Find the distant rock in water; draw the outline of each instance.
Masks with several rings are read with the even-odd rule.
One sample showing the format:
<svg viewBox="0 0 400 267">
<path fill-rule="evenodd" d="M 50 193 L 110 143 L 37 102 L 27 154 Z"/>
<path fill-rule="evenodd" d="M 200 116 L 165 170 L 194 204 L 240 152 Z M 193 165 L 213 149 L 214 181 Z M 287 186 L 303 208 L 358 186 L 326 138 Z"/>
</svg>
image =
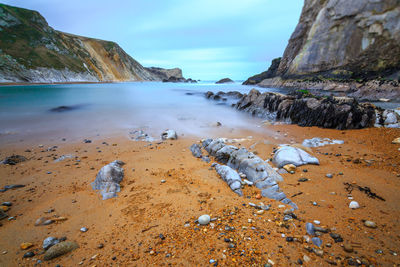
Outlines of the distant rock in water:
<svg viewBox="0 0 400 267">
<path fill-rule="evenodd" d="M 59 113 L 63 112 L 72 111 L 80 108 L 84 105 L 74 105 L 72 106 L 61 106 L 54 108 L 50 109 L 51 112 L 61 112 Z"/>
<path fill-rule="evenodd" d="M 162 82 L 167 83 L 165 82 L 180 83 L 197 83 L 197 81 L 190 78 L 186 79 L 183 77 L 178 77 L 172 76 L 167 79 L 163 79 Z"/>
<path fill-rule="evenodd" d="M 229 78 L 224 78 L 216 82 L 216 84 L 230 83 L 234 83 L 234 81 Z"/>
</svg>

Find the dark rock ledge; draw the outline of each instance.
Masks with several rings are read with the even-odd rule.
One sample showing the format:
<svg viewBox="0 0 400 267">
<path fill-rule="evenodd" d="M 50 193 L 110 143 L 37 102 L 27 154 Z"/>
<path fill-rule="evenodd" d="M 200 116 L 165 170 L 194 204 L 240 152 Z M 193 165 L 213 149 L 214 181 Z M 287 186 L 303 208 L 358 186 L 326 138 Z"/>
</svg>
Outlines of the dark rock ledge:
<svg viewBox="0 0 400 267">
<path fill-rule="evenodd" d="M 385 111 L 376 107 L 370 103 L 359 103 L 354 98 L 344 97 L 318 97 L 311 94 L 307 91 L 297 91 L 288 95 L 268 92 L 262 93 L 253 88 L 249 93 L 242 96 L 237 103 L 233 105 L 236 109 L 244 111 L 261 118 L 266 118 L 274 120 L 285 121 L 302 126 L 316 126 L 326 128 L 341 129 L 358 129 L 376 126 L 399 127 L 400 117 L 395 111 Z M 210 99 L 219 100 L 222 96 L 207 92 L 206 97 Z M 389 115 L 392 119 L 390 124 L 385 123 Z"/>
</svg>

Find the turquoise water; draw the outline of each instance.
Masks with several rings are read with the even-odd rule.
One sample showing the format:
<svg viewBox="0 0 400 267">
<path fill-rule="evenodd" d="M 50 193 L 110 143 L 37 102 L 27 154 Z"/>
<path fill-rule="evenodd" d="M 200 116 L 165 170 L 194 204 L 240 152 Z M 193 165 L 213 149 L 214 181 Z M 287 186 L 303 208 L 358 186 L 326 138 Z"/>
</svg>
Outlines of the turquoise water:
<svg viewBox="0 0 400 267">
<path fill-rule="evenodd" d="M 220 85 L 204 82 L 196 84 L 144 82 L 129 83 L 97 84 L 69 84 L 18 86 L 0 86 L 0 144 L 5 144 L 27 139 L 42 141 L 58 140 L 64 138 L 75 140 L 115 134 L 122 134 L 128 136 L 130 131 L 138 129 L 145 129 L 148 133 L 157 138 L 164 129 L 174 129 L 180 134 L 202 137 L 212 136 L 215 122 L 220 122 L 224 128 L 232 131 L 244 129 L 255 130 L 260 121 L 248 115 L 237 111 L 227 105 L 219 105 L 215 102 L 204 98 L 203 93 L 207 91 L 234 91 L 247 92 L 253 87 L 236 84 L 224 84 Z M 65 112 L 53 112 L 49 110 L 59 106 L 76 106 L 77 109 Z"/>
</svg>

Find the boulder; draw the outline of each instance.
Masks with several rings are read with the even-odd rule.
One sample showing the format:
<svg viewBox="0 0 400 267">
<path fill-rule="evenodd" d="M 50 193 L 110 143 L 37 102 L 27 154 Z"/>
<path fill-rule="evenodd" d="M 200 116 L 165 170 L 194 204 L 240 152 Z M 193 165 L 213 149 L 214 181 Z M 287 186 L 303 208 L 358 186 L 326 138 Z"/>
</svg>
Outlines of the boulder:
<svg viewBox="0 0 400 267">
<path fill-rule="evenodd" d="M 92 184 L 93 190 L 101 190 L 101 195 L 103 196 L 103 200 L 115 197 L 117 196 L 116 192 L 120 192 L 120 185 L 119 185 L 122 180 L 124 176 L 124 169 L 121 167 L 126 163 L 116 160 L 111 163 L 103 167 L 102 168 L 97 175 L 95 180 Z"/>
<path fill-rule="evenodd" d="M 168 130 L 168 129 L 164 131 L 161 135 L 162 140 L 174 140 L 178 139 L 177 133 L 173 130 Z"/>
<path fill-rule="evenodd" d="M 11 155 L 13 156 L 6 157 L 3 162 L 3 164 L 14 165 L 19 164 L 17 163 L 23 162 L 27 160 L 24 156 L 18 155 Z"/>
<path fill-rule="evenodd" d="M 241 179 L 238 173 L 233 169 L 228 166 L 224 165 L 217 164 L 215 167 L 216 171 L 220 176 L 223 181 L 225 181 L 232 190 L 233 191 L 240 196 L 244 196 L 241 190 Z"/>
<path fill-rule="evenodd" d="M 194 145 L 190 146 L 190 151 L 191 151 L 193 156 L 198 158 L 202 158 L 202 154 L 201 147 L 197 144 L 192 144 Z"/>
<path fill-rule="evenodd" d="M 292 164 L 296 166 L 297 167 L 302 165 L 309 164 L 319 165 L 319 160 L 313 156 L 312 156 L 300 148 L 286 145 L 284 145 L 275 151 L 273 159 L 273 163 L 278 167 L 281 168 L 286 165 L 288 164 Z"/>
</svg>

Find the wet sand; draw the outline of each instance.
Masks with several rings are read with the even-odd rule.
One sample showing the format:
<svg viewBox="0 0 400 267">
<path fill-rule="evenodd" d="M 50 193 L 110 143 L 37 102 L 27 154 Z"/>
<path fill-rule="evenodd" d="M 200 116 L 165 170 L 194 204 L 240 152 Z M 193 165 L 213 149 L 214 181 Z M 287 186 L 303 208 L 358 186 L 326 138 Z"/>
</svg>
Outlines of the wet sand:
<svg viewBox="0 0 400 267">
<path fill-rule="evenodd" d="M 76 241 L 80 247 L 72 252 L 48 262 L 44 262 L 39 266 L 77 266 L 80 262 L 84 266 L 146 266 L 151 265 L 206 266 L 213 260 L 220 266 L 264 266 L 270 259 L 277 266 L 294 266 L 300 258 L 304 266 L 328 266 L 332 264 L 345 265 L 362 259 L 376 266 L 391 266 L 399 264 L 400 230 L 400 193 L 400 145 L 392 144 L 392 140 L 400 136 L 400 129 L 369 129 L 344 131 L 283 125 L 266 127 L 264 133 L 245 132 L 232 134 L 228 129 L 221 128 L 221 137 L 244 138 L 251 135 L 253 138 L 239 144 L 256 152 L 263 159 L 270 158 L 274 147 L 282 143 L 301 143 L 305 138 L 324 137 L 345 140 L 344 145 L 329 145 L 311 150 L 320 161 L 320 166 L 308 165 L 299 167 L 294 174 L 284 174 L 280 187 L 300 208 L 295 213 L 299 219 L 283 222 L 285 207 L 280 203 L 266 198 L 256 199 L 259 190 L 254 187 L 244 186 L 244 198 L 235 195 L 210 167 L 211 163 L 206 163 L 192 156 L 188 146 L 199 139 L 185 136 L 173 141 L 147 143 L 130 141 L 126 136 L 98 137 L 91 144 L 54 141 L 41 147 L 26 140 L 17 145 L 3 146 L 0 150 L 0 159 L 13 154 L 22 155 L 30 159 L 14 166 L 0 165 L 0 186 L 11 184 L 23 184 L 27 187 L 0 192 L 0 202 L 11 201 L 13 205 L 7 213 L 16 220 L 0 220 L 0 266 L 32 266 L 44 257 L 40 254 L 43 240 L 49 236 Z M 103 201 L 100 194 L 92 190 L 91 184 L 100 168 L 117 159 L 124 161 L 125 176 L 118 197 Z M 316 247 L 303 241 L 306 222 L 321 221 L 321 226 L 341 235 L 345 242 L 337 243 L 327 233 L 320 236 L 324 253 L 322 257 L 308 250 Z M 354 211 L 350 209 L 345 182 L 369 187 L 372 191 L 386 200 L 373 199 L 356 189 L 350 195 L 362 206 Z M 68 220 L 44 226 L 34 226 L 38 218 L 64 216 Z M 217 219 L 212 225 L 198 226 L 194 221 L 203 213 Z M 271 209 L 260 215 L 248 202 L 271 204 Z M 53 163 L 54 157 L 71 154 L 78 157 Z M 365 228 L 362 220 L 376 221 L 377 229 Z M 31 242 L 35 246 L 25 251 L 20 249 L 21 242 Z M 37 256 L 27 259 L 21 258 L 28 251 L 34 251 Z M 344 251 L 343 244 L 351 244 L 354 251 L 350 253 Z M 44 151 L 54 145 L 59 146 L 53 151 Z M 235 228 L 234 232 L 225 230 L 227 225 Z M 80 232 L 80 227 L 88 227 L 87 233 Z M 298 178 L 309 178 L 307 182 L 298 182 Z M 334 174 L 332 179 L 324 177 L 328 173 Z M 310 258 L 310 262 L 304 262 L 304 254 Z M 105 247 L 97 248 L 101 242 Z"/>
</svg>

